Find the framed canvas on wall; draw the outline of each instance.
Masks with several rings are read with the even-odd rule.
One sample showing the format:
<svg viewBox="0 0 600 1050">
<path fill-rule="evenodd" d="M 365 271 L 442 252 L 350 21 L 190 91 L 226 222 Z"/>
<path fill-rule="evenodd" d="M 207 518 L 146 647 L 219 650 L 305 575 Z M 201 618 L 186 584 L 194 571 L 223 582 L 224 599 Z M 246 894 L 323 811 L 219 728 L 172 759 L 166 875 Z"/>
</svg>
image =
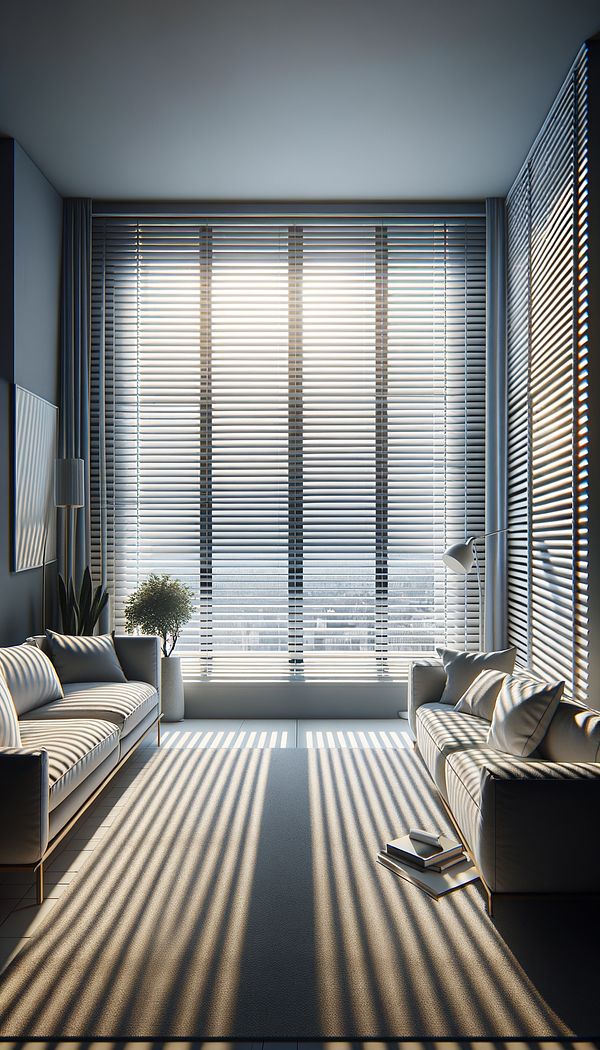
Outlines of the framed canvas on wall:
<svg viewBox="0 0 600 1050">
<path fill-rule="evenodd" d="M 41 566 L 56 559 L 56 517 L 54 503 L 54 465 L 57 454 L 58 426 L 58 408 L 44 399 L 15 384 L 13 403 L 13 457 L 12 572 L 18 572 Z"/>
</svg>

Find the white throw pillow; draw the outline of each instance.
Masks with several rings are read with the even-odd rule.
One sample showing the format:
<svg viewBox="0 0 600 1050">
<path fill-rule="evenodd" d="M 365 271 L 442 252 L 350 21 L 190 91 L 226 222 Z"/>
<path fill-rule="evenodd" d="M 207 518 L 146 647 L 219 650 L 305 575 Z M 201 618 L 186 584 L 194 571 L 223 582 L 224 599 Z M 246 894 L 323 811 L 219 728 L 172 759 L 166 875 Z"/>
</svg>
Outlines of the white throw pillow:
<svg viewBox="0 0 600 1050">
<path fill-rule="evenodd" d="M 519 757 L 528 757 L 534 752 L 543 739 L 557 708 L 564 689 L 564 681 L 545 682 L 535 679 L 529 674 L 518 673 L 513 675 L 506 676 L 500 688 L 487 738 L 487 745 L 499 751 Z"/>
<path fill-rule="evenodd" d="M 21 741 L 19 723 L 13 701 L 7 684 L 3 674 L 0 671 L 0 747 L 21 747 Z"/>
<path fill-rule="evenodd" d="M 24 644 L 0 649 L 0 668 L 3 672 L 18 715 L 20 716 L 44 704 L 63 697 L 62 688 L 51 660 L 35 645 L 24 643 Z"/>
<path fill-rule="evenodd" d="M 503 671 L 491 670 L 485 670 L 479 674 L 467 689 L 455 707 L 456 711 L 469 714 L 491 722 L 495 706 L 500 689 L 507 675 Z"/>
<path fill-rule="evenodd" d="M 447 682 L 441 697 L 441 702 L 455 706 L 466 690 L 483 670 L 493 669 L 511 674 L 514 668 L 516 653 L 516 647 L 511 647 L 505 650 L 488 652 L 467 652 L 451 650 L 438 647 L 436 650 L 442 661 L 447 675 Z"/>
</svg>

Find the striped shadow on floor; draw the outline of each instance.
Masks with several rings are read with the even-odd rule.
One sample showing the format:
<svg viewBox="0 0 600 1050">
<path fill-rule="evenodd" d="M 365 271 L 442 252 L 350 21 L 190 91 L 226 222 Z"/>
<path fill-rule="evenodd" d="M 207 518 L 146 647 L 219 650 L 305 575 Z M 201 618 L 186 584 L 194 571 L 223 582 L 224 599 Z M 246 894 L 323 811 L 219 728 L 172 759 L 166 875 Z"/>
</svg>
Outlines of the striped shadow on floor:
<svg viewBox="0 0 600 1050">
<path fill-rule="evenodd" d="M 188 720 L 163 726 L 162 747 L 169 748 L 295 749 L 327 748 L 332 749 L 403 749 L 412 746 L 412 736 L 406 719 L 366 720 L 303 720 L 289 719 L 267 720 L 224 720 Z"/>
</svg>

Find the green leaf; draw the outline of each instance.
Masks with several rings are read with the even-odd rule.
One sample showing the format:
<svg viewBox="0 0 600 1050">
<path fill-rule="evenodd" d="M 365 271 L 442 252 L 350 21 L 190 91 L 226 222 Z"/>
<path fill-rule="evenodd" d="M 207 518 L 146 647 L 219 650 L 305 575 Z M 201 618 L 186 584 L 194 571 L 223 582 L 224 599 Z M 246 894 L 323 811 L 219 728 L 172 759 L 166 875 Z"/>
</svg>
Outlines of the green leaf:
<svg viewBox="0 0 600 1050">
<path fill-rule="evenodd" d="M 79 610 L 80 626 L 83 627 L 88 620 L 91 606 L 92 592 L 92 585 L 91 576 L 88 568 L 86 566 L 82 579 L 80 587 L 78 604 Z"/>
<path fill-rule="evenodd" d="M 100 616 L 108 601 L 108 592 L 98 585 L 94 594 L 86 624 L 86 634 L 92 634 L 95 626 Z"/>
<path fill-rule="evenodd" d="M 108 592 L 100 585 L 94 590 L 90 570 L 87 566 L 83 573 L 78 596 L 75 590 L 74 581 L 70 578 L 67 584 L 59 574 L 58 590 L 63 632 L 67 634 L 92 635 L 98 619 L 108 601 Z"/>
</svg>

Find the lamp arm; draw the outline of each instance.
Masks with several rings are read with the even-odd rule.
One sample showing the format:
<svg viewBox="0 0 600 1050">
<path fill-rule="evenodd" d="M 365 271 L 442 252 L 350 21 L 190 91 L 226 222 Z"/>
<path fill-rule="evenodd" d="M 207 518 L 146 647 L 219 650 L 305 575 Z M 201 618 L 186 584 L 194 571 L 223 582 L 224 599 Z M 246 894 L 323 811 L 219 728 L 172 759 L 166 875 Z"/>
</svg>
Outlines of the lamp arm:
<svg viewBox="0 0 600 1050">
<path fill-rule="evenodd" d="M 488 537 L 498 535 L 509 531 L 508 527 L 496 530 L 472 537 L 476 540 L 484 539 Z"/>
</svg>

